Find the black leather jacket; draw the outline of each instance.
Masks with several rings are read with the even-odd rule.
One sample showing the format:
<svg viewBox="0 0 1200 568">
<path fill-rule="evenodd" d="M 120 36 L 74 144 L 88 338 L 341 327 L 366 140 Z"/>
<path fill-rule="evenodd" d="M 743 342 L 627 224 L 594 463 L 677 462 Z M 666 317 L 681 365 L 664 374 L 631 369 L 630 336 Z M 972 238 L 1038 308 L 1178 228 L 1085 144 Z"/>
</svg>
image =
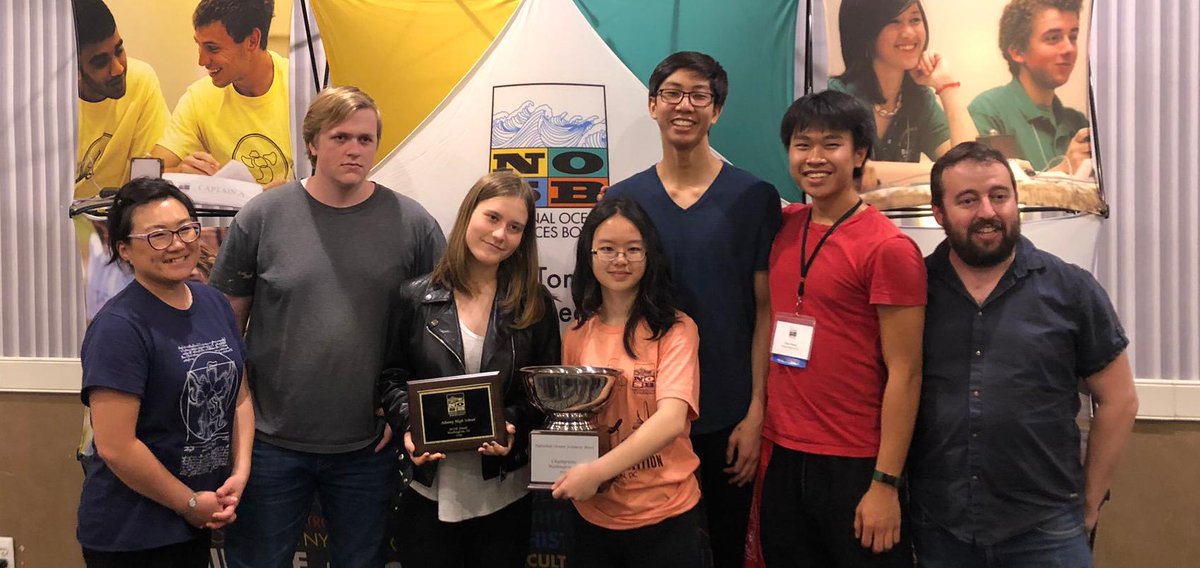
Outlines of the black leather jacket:
<svg viewBox="0 0 1200 568">
<path fill-rule="evenodd" d="M 385 365 L 380 381 L 380 394 L 388 423 L 398 435 L 408 430 L 409 411 L 407 381 L 464 374 L 463 349 L 458 314 L 451 290 L 432 284 L 429 274 L 403 283 L 393 296 Z M 483 456 L 482 479 L 489 479 L 518 469 L 529 463 L 528 438 L 530 430 L 542 427 L 545 417 L 529 402 L 519 369 L 526 366 L 560 364 L 561 340 L 553 298 L 544 287 L 539 289 L 545 304 L 545 313 L 540 321 L 525 329 L 512 329 L 512 316 L 500 310 L 506 284 L 500 281 L 484 341 L 480 371 L 499 371 L 503 382 L 505 419 L 517 429 L 511 451 L 504 457 Z M 432 484 L 438 463 L 432 462 L 413 471 L 413 477 L 427 486 Z"/>
</svg>

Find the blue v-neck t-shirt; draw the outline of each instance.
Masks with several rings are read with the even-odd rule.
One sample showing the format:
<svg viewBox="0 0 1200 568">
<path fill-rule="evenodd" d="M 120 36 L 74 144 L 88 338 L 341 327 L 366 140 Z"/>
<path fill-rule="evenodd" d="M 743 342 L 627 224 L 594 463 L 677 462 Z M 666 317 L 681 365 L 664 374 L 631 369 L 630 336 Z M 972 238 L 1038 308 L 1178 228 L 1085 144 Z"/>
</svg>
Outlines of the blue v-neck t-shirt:
<svg viewBox="0 0 1200 568">
<path fill-rule="evenodd" d="M 751 346 L 755 322 L 754 272 L 767 271 L 772 242 L 781 222 L 780 198 L 774 186 L 746 171 L 726 163 L 706 192 L 686 210 L 672 200 L 653 166 L 611 187 L 605 198 L 629 197 L 645 209 L 663 240 L 676 284 L 680 308 L 696 322 L 700 337 L 700 413 L 692 428 L 692 434 L 710 433 L 736 424 L 745 416 L 751 397 Z"/>
</svg>

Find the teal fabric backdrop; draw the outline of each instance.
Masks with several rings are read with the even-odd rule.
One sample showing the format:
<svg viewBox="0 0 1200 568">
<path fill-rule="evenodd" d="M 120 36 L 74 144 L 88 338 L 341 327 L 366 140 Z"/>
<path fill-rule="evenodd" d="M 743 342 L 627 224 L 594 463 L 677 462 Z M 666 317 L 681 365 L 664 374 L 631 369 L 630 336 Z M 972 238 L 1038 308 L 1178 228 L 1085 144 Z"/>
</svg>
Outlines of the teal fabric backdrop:
<svg viewBox="0 0 1200 568">
<path fill-rule="evenodd" d="M 576 4 L 601 37 L 645 85 L 655 65 L 668 54 L 678 51 L 699 51 L 711 55 L 721 63 L 729 75 L 730 93 L 719 122 L 712 130 L 711 141 L 714 148 L 733 163 L 773 183 L 785 199 L 798 202 L 802 196 L 788 174 L 786 153 L 778 138 L 779 121 L 793 99 L 795 58 L 795 30 L 798 0 L 575 0 Z"/>
</svg>

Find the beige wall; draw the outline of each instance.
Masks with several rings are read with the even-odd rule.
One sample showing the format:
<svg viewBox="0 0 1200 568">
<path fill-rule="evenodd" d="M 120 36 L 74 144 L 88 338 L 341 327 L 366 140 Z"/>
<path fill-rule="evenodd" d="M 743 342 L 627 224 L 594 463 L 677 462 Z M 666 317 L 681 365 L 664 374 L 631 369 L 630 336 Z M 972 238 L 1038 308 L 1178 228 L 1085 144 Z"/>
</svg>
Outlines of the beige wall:
<svg viewBox="0 0 1200 568">
<path fill-rule="evenodd" d="M 168 107 L 173 109 L 180 96 L 193 81 L 207 75 L 197 64 L 197 48 L 193 40 L 191 17 L 198 0 L 175 0 L 151 2 L 144 0 L 107 0 L 130 56 L 147 61 L 157 72 Z M 268 38 L 268 48 L 287 58 L 288 53 L 292 5 L 289 0 L 276 0 L 275 12 Z"/>
<path fill-rule="evenodd" d="M 73 568 L 84 566 L 74 535 L 82 472 L 75 456 L 82 424 L 82 406 L 77 395 L 21 394 L 0 392 L 0 521 L 0 536 L 12 536 L 16 547 L 16 566 L 22 568 Z"/>
<path fill-rule="evenodd" d="M 1200 565 L 1200 538 L 1196 533 L 1200 526 L 1200 422 L 1143 422 L 1138 423 L 1112 488 L 1113 499 L 1102 511 L 1097 547 L 1097 568 L 1177 568 Z"/>
<path fill-rule="evenodd" d="M 82 476 L 74 457 L 82 411 L 77 395 L 47 395 L 0 393 L 0 508 L 0 536 L 13 536 L 17 547 L 18 568 L 75 568 L 83 565 L 74 537 L 75 515 Z M 1200 423 L 1140 422 L 1137 427 L 1113 488 L 1113 500 L 1103 511 L 1097 554 L 1097 568 L 1174 568 L 1193 565 L 1200 556 L 1200 539 L 1194 534 L 1200 523 Z"/>
</svg>

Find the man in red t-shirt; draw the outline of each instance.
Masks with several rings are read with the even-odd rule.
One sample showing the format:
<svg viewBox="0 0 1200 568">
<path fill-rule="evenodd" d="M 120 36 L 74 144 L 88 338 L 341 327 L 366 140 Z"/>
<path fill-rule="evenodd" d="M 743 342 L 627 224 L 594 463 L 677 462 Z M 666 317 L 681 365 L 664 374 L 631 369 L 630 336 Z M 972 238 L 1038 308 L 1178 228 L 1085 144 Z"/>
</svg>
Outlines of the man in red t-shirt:
<svg viewBox="0 0 1200 568">
<path fill-rule="evenodd" d="M 857 188 L 870 148 L 875 123 L 869 111 L 848 94 L 827 91 L 804 96 L 793 103 L 783 118 L 780 137 L 788 150 L 791 175 L 812 203 L 787 207 L 770 256 L 769 278 L 775 319 L 763 436 L 773 444 L 762 488 L 761 539 L 767 566 L 912 567 L 913 559 L 907 531 L 902 531 L 900 481 L 919 401 L 926 279 L 924 262 L 917 246 L 876 209 L 862 203 Z"/>
</svg>

